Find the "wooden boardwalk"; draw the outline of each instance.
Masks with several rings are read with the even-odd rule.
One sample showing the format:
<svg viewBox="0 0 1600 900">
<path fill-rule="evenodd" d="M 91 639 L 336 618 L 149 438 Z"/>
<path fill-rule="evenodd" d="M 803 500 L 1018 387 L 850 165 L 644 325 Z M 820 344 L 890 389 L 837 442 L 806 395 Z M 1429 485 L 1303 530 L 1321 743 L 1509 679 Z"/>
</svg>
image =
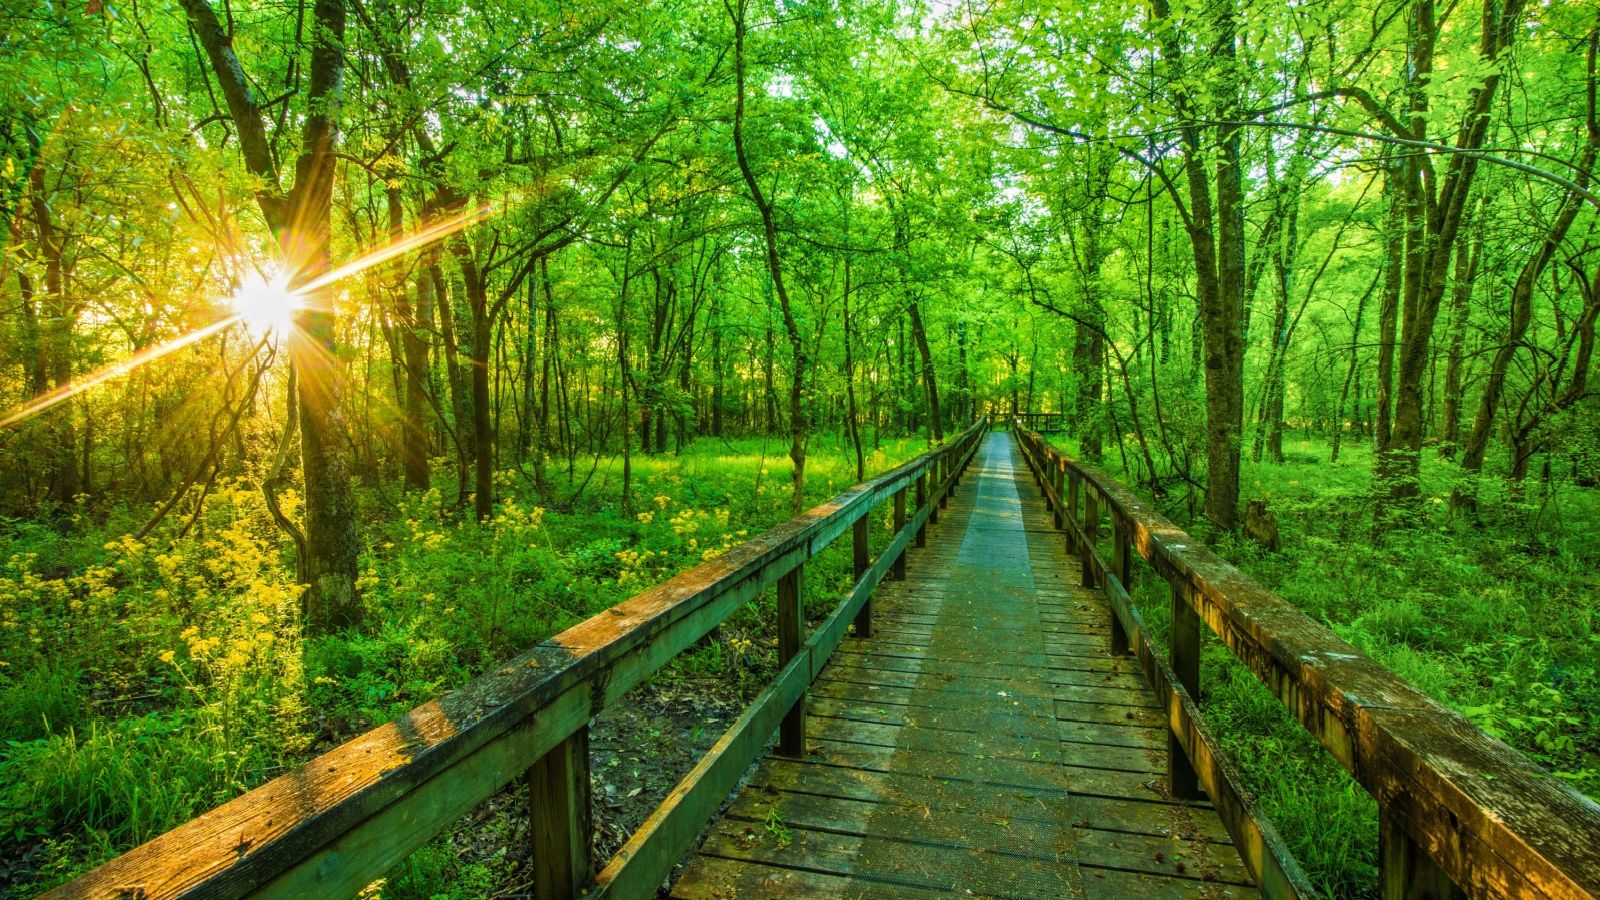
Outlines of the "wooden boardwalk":
<svg viewBox="0 0 1600 900">
<path fill-rule="evenodd" d="M 1043 507 L 1010 433 L 989 433 L 960 491 L 922 548 L 909 551 L 906 582 L 884 582 L 875 599 L 877 631 L 869 640 L 846 639 L 814 684 L 808 707 L 808 753 L 803 761 L 768 756 L 707 837 L 677 883 L 673 896 L 690 900 L 744 897 L 928 897 L 952 893 L 991 897 L 1257 897 L 1221 822 L 1207 804 L 1165 800 L 1166 735 L 1153 695 L 1133 658 L 1113 658 L 1108 651 L 1110 612 L 1097 592 L 1080 588 L 1079 566 Z"/>
</svg>

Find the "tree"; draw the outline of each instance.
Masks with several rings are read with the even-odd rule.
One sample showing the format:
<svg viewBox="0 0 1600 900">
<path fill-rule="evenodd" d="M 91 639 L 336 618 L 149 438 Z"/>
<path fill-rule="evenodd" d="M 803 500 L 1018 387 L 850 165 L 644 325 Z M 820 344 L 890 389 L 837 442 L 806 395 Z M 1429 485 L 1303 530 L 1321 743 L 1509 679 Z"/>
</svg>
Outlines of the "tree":
<svg viewBox="0 0 1600 900">
<path fill-rule="evenodd" d="M 311 49 L 300 147 L 290 188 L 283 190 L 262 108 L 231 41 L 207 0 L 183 0 L 184 9 L 228 106 L 246 167 L 261 183 L 255 198 L 280 248 L 289 285 L 301 289 L 303 306 L 289 340 L 291 362 L 297 373 L 301 465 L 305 480 L 305 610 L 312 627 L 334 629 L 360 624 L 363 609 L 355 587 L 359 551 L 341 378 L 337 364 L 337 325 L 332 284 L 318 284 L 330 270 L 331 210 L 343 88 L 346 11 L 344 0 L 316 0 L 312 8 Z"/>
</svg>

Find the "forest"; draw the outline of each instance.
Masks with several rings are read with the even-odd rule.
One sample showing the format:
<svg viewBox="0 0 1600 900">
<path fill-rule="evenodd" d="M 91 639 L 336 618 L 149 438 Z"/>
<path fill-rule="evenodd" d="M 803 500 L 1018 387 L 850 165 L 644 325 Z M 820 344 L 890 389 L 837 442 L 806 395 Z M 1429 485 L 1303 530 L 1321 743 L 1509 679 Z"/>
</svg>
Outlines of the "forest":
<svg viewBox="0 0 1600 900">
<path fill-rule="evenodd" d="M 1056 445 L 1099 467 L 1313 618 L 1590 798 L 1600 798 L 1600 400 L 1589 389 L 1600 293 L 1599 3 L 1514 0 L 1058 0 L 12 0 L 0 16 L 0 624 L 0 897 L 34 897 L 494 667 L 501 661 L 960 433 L 981 416 L 1062 413 Z M 1213 640 L 1203 704 L 1266 811 L 1327 897 L 1376 897 L 1377 821 L 1373 802 L 1241 665 Z M 608 740 L 642 755 L 596 761 L 600 844 L 616 847 L 713 739 L 721 717 L 732 717 L 779 668 L 770 599 L 753 604 L 655 676 Z M 520 891 L 522 810 L 507 794 L 398 864 L 368 897 L 476 897 Z M 844 563 L 806 605 L 816 615 L 851 582 Z"/>
</svg>

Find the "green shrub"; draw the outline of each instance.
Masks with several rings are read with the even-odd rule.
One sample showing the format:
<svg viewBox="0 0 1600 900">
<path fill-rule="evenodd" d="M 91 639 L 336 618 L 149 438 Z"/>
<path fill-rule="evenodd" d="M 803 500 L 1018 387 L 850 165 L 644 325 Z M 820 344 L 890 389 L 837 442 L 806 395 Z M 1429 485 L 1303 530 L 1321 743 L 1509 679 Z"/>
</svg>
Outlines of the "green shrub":
<svg viewBox="0 0 1600 900">
<path fill-rule="evenodd" d="M 87 705 L 80 683 L 77 667 L 57 664 L 24 671 L 19 679 L 0 692 L 0 742 L 30 741 L 68 730 L 82 723 Z"/>
</svg>

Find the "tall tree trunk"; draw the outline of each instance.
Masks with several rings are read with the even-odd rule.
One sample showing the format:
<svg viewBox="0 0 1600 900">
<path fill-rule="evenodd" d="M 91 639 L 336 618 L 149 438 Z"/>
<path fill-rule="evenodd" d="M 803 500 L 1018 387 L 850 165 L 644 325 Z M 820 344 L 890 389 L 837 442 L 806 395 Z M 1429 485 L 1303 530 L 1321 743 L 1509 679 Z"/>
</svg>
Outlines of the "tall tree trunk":
<svg viewBox="0 0 1600 900">
<path fill-rule="evenodd" d="M 73 331 L 77 316 L 75 304 L 69 299 L 63 260 L 66 238 L 57 227 L 51 210 L 42 165 L 35 164 L 30 171 L 28 193 L 36 221 L 39 248 L 45 263 L 45 296 L 33 321 L 38 330 L 39 341 L 35 358 L 39 383 L 43 384 L 46 375 L 56 391 L 70 390 L 73 367 Z M 73 403 L 57 403 L 44 414 L 52 448 L 49 457 L 47 481 L 49 498 L 63 505 L 70 504 L 79 490 Z"/>
<path fill-rule="evenodd" d="M 471 404 L 471 418 L 475 464 L 473 471 L 474 512 L 478 521 L 485 521 L 491 517 L 493 500 L 493 458 L 494 436 L 490 414 L 489 367 L 493 330 L 487 295 L 487 286 L 478 267 L 473 248 L 465 239 L 456 239 L 450 246 L 461 270 L 472 330 L 472 340 L 469 353 Z"/>
<path fill-rule="evenodd" d="M 850 304 L 851 286 L 851 258 L 847 255 L 844 262 L 843 320 L 844 346 L 844 371 L 846 390 L 848 426 L 856 462 L 856 479 L 858 483 L 865 480 L 865 469 L 855 388 L 853 346 L 854 342 L 853 323 Z"/>
<path fill-rule="evenodd" d="M 1153 9 L 1161 31 L 1162 56 L 1172 71 L 1180 114 L 1185 173 L 1190 201 L 1186 225 L 1194 255 L 1203 344 L 1207 418 L 1207 464 L 1206 517 L 1218 528 L 1229 532 L 1237 527 L 1243 400 L 1242 371 L 1243 354 L 1242 307 L 1244 284 L 1244 240 L 1242 182 L 1238 131 L 1230 129 L 1220 135 L 1221 149 L 1216 165 L 1217 198 L 1214 212 L 1199 128 L 1187 97 L 1178 87 L 1182 50 L 1167 0 L 1154 0 Z M 1230 60 L 1235 54 L 1232 2 L 1225 2 L 1217 17 L 1220 55 Z"/>
<path fill-rule="evenodd" d="M 1455 280 L 1452 298 L 1449 343 L 1446 365 L 1444 409 L 1440 455 L 1444 458 L 1453 458 L 1460 440 L 1462 379 L 1465 359 L 1464 348 L 1467 322 L 1470 316 L 1470 302 L 1477 271 L 1483 252 L 1483 233 L 1481 227 L 1471 247 L 1464 243 L 1458 244 L 1455 267 Z"/>
<path fill-rule="evenodd" d="M 18 271 L 17 275 L 22 323 L 25 366 L 25 389 L 29 397 L 38 397 L 48 390 L 48 358 L 40 325 L 41 311 L 36 303 L 34 282 L 26 273 Z"/>
<path fill-rule="evenodd" d="M 1379 330 L 1377 359 L 1376 394 L 1374 402 L 1374 442 L 1376 453 L 1387 452 L 1391 435 L 1394 356 L 1401 295 L 1404 278 L 1404 251 L 1406 236 L 1406 187 L 1404 163 L 1391 163 L 1385 169 L 1384 192 L 1388 203 L 1383 234 L 1385 248 L 1384 281 L 1379 310 Z"/>
<path fill-rule="evenodd" d="M 710 315 L 712 368 L 711 405 L 710 415 L 712 436 L 721 438 L 724 433 L 725 379 L 723 357 L 722 334 L 722 317 L 721 292 L 714 292 Z"/>
<path fill-rule="evenodd" d="M 1078 379 L 1075 409 L 1080 455 L 1097 465 L 1102 459 L 1110 409 L 1106 404 L 1107 359 L 1105 335 L 1105 312 L 1102 300 L 1101 272 L 1103 259 L 1104 208 L 1115 158 L 1113 153 L 1105 151 L 1090 151 L 1086 190 L 1089 196 L 1088 208 L 1083 217 L 1083 251 L 1080 264 L 1080 273 L 1083 284 L 1083 316 L 1074 320 L 1073 369 Z M 1033 411 L 1030 398 L 1029 411 Z"/>
<path fill-rule="evenodd" d="M 1265 407 L 1266 429 L 1266 453 L 1275 463 L 1282 464 L 1287 355 L 1290 341 L 1290 326 L 1288 314 L 1289 299 L 1293 289 L 1298 247 L 1298 195 L 1288 200 L 1290 207 L 1284 217 L 1284 247 L 1273 255 L 1277 286 L 1274 310 L 1272 363 L 1269 372 Z"/>
<path fill-rule="evenodd" d="M 416 273 L 417 307 L 428 307 L 429 313 L 420 313 L 411 303 L 408 287 L 403 276 L 395 278 L 392 289 L 399 326 L 404 375 L 401 452 L 405 488 L 425 492 L 430 486 L 428 463 L 429 441 L 425 424 L 427 412 L 426 378 L 429 351 L 427 334 L 419 322 L 431 317 L 432 285 L 425 269 L 419 268 Z M 387 194 L 391 241 L 399 241 L 403 231 L 403 210 L 399 188 L 389 188 Z"/>
<path fill-rule="evenodd" d="M 1381 516 L 1412 504 L 1420 494 L 1420 458 L 1423 423 L 1422 379 L 1429 364 L 1429 346 L 1440 303 L 1446 290 L 1449 265 L 1479 161 L 1472 154 L 1452 154 L 1436 200 L 1427 198 L 1420 168 L 1429 158 L 1413 154 L 1408 159 L 1408 189 L 1413 199 L 1409 213 L 1420 223 L 1426 210 L 1426 228 L 1408 228 L 1407 282 L 1398 359 L 1397 400 L 1389 451 L 1379 456 L 1379 479 L 1387 487 L 1388 501 L 1378 510 Z M 1524 0 L 1507 0 L 1503 13 L 1495 2 L 1484 3 L 1479 55 L 1485 63 L 1495 61 L 1510 44 L 1521 16 Z M 1490 111 L 1500 75 L 1497 67 L 1471 92 L 1472 104 L 1458 138 L 1458 148 L 1471 151 L 1482 148 L 1488 131 Z M 1430 74 L 1435 27 L 1432 0 L 1420 0 L 1416 8 L 1418 47 L 1416 70 L 1423 76 Z M 1416 140 L 1426 138 L 1427 96 L 1419 83 L 1413 105 L 1412 128 Z"/>
<path fill-rule="evenodd" d="M 1077 378 L 1074 411 L 1080 454 L 1086 461 L 1098 465 L 1102 459 L 1104 438 L 1103 381 L 1103 339 L 1099 331 L 1084 321 L 1075 321 L 1073 336 L 1073 370 Z M 1011 361 L 1014 377 L 1016 373 L 1017 362 L 1014 356 Z M 1093 313 L 1094 309 L 1086 309 L 1086 313 Z"/>
<path fill-rule="evenodd" d="M 344 76 L 344 0 L 315 0 L 304 120 L 301 126 L 301 153 L 294 164 L 294 186 L 283 196 L 262 113 L 230 39 L 207 0 L 181 0 L 229 108 L 247 169 L 262 182 L 255 199 L 277 238 L 293 285 L 303 285 L 330 271 L 331 210 Z M 349 436 L 344 418 L 331 284 L 302 297 L 303 308 L 290 341 L 290 358 L 299 373 L 299 425 L 301 429 L 301 466 L 306 482 L 306 594 L 301 597 L 312 632 L 355 625 L 362 619 L 362 606 L 355 590 L 359 546 L 355 532 L 355 497 L 350 490 Z"/>
<path fill-rule="evenodd" d="M 546 450 L 551 444 L 552 430 L 550 424 L 550 392 L 552 368 L 559 352 L 558 324 L 557 313 L 553 297 L 553 289 L 546 259 L 541 260 L 541 278 L 545 293 L 545 336 L 539 387 L 539 403 L 537 421 L 538 430 L 534 448 L 539 467 L 535 471 L 543 471 L 543 460 Z"/>
<path fill-rule="evenodd" d="M 1358 373 L 1359 365 L 1359 345 L 1365 308 L 1372 291 L 1370 287 L 1358 301 L 1353 324 L 1349 352 L 1349 364 L 1335 411 L 1334 422 L 1334 431 L 1331 444 L 1330 463 L 1337 462 L 1345 426 L 1345 404 L 1354 381 L 1357 392 L 1355 404 L 1358 408 L 1360 404 Z M 1352 418 L 1359 418 L 1358 412 L 1352 409 Z"/>
<path fill-rule="evenodd" d="M 450 395 L 452 422 L 448 423 L 457 452 L 457 502 L 461 502 L 467 496 L 471 463 L 476 451 L 471 432 L 467 430 L 470 402 L 467 393 L 467 386 L 459 358 L 460 345 L 456 328 L 456 313 L 454 299 L 447 290 L 441 267 L 437 264 L 438 252 L 431 249 L 424 258 L 431 260 L 427 265 L 434 287 L 446 360 L 446 377 Z"/>
<path fill-rule="evenodd" d="M 765 421 L 764 426 L 766 435 L 776 435 L 778 427 L 778 415 L 776 409 L 776 394 L 774 364 L 775 357 L 774 342 L 775 337 L 769 314 L 766 321 L 765 338 L 766 351 L 761 361 L 764 378 Z"/>
<path fill-rule="evenodd" d="M 793 365 L 789 403 L 793 492 L 792 512 L 797 516 L 804 511 L 804 473 L 806 457 L 805 438 L 807 428 L 803 405 L 803 393 L 808 363 L 807 352 L 783 280 L 772 201 L 763 194 L 748 161 L 743 134 L 745 111 L 745 72 L 746 0 L 738 0 L 730 10 L 733 15 L 735 30 L 735 54 L 736 102 L 733 133 L 737 162 L 751 198 L 761 216 L 767 263 L 774 289 L 780 304 L 786 333 L 790 343 Z"/>
<path fill-rule="evenodd" d="M 944 439 L 936 372 L 929 344 L 917 301 L 912 299 L 908 308 L 913 337 L 917 345 L 922 362 L 922 373 L 929 415 L 929 429 L 933 442 L 942 443 Z"/>
<path fill-rule="evenodd" d="M 620 419 L 622 430 L 621 441 L 623 460 L 621 506 L 624 513 L 632 512 L 631 419 L 629 405 L 629 386 L 631 378 L 627 353 L 626 309 L 631 272 L 628 267 L 631 263 L 631 259 L 624 262 L 624 275 L 620 292 L 617 319 L 617 359 L 619 376 Z M 629 249 L 631 257 L 631 237 L 629 238 Z"/>
<path fill-rule="evenodd" d="M 206 0 L 181 0 L 228 106 L 248 170 L 261 181 L 256 199 L 284 254 L 294 284 L 303 285 L 328 272 L 332 198 L 344 71 L 343 45 L 346 14 L 344 0 L 315 0 L 305 116 L 293 187 L 283 196 L 262 113 L 227 33 Z M 305 577 L 309 587 L 303 598 L 308 626 L 315 632 L 358 624 L 363 614 L 355 586 L 359 553 L 338 359 L 332 285 L 306 296 L 289 349 L 298 374 L 302 466 L 305 485 Z"/>
<path fill-rule="evenodd" d="M 1563 201 L 1549 230 L 1534 253 L 1528 257 L 1512 290 L 1507 334 L 1493 358 L 1471 431 L 1464 449 L 1462 469 L 1476 474 L 1481 471 L 1511 361 L 1521 345 L 1532 320 L 1532 302 L 1537 282 L 1556 253 L 1583 205 L 1582 197 L 1569 193 Z M 1588 145 L 1575 168 L 1578 187 L 1587 187 L 1589 169 L 1593 166 L 1600 135 L 1591 130 Z M 1453 493 L 1453 503 L 1470 502 L 1470 496 L 1459 489 Z"/>
<path fill-rule="evenodd" d="M 957 428 L 964 429 L 974 420 L 967 355 L 967 324 L 964 318 L 957 321 L 956 328 L 959 366 L 957 387 L 958 391 L 957 414 L 959 420 Z"/>
<path fill-rule="evenodd" d="M 530 275 L 528 279 L 526 305 L 526 319 L 522 344 L 520 374 L 522 397 L 519 419 L 518 452 L 519 461 L 525 461 L 536 452 L 536 429 L 540 428 L 536 390 L 537 375 L 540 357 L 538 340 L 540 323 L 538 301 L 539 278 Z M 536 465 L 536 482 L 542 484 L 544 480 L 542 475 L 543 459 L 541 451 Z"/>
</svg>

